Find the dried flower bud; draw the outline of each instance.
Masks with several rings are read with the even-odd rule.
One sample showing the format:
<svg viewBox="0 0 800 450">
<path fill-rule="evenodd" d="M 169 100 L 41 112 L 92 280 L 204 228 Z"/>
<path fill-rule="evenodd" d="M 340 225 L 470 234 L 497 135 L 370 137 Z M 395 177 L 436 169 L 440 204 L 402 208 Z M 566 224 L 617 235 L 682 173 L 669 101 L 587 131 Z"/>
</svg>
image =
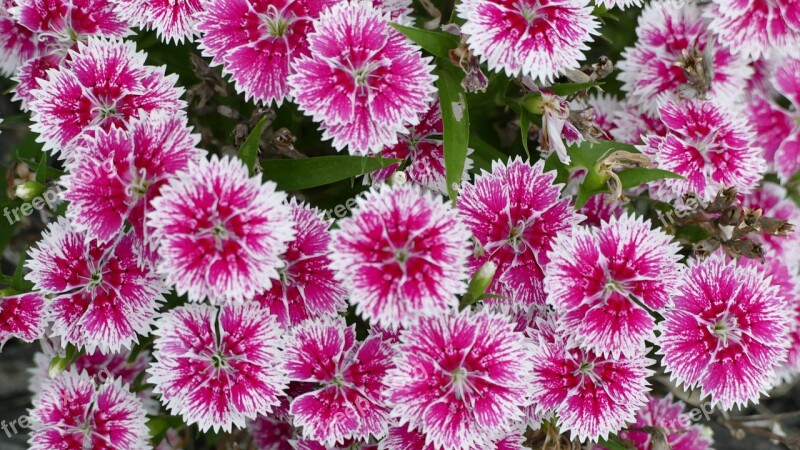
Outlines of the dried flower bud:
<svg viewBox="0 0 800 450">
<path fill-rule="evenodd" d="M 784 220 L 768 217 L 762 217 L 759 222 L 761 230 L 766 233 L 777 236 L 785 236 L 794 231 L 794 226 L 790 223 Z"/>
<path fill-rule="evenodd" d="M 712 236 L 693 245 L 693 253 L 698 259 L 702 260 L 708 257 L 720 247 L 721 243 L 720 239 Z"/>
</svg>

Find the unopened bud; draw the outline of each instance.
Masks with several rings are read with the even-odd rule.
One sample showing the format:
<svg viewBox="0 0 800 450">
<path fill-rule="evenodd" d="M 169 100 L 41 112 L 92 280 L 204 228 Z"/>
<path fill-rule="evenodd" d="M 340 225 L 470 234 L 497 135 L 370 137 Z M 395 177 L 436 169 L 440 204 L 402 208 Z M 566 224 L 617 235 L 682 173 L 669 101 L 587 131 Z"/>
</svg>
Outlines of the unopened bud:
<svg viewBox="0 0 800 450">
<path fill-rule="evenodd" d="M 39 182 L 33 181 L 28 181 L 24 183 L 16 186 L 15 193 L 16 196 L 24 201 L 30 201 L 36 197 L 40 196 L 45 190 L 45 186 Z"/>
</svg>

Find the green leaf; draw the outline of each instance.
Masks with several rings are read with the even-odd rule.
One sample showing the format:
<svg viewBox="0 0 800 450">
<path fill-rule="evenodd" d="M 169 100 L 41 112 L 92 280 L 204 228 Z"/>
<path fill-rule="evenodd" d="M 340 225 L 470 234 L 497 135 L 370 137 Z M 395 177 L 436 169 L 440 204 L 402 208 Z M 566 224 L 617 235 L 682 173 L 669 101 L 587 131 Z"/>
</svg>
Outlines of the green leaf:
<svg viewBox="0 0 800 450">
<path fill-rule="evenodd" d="M 40 160 L 36 173 L 36 177 L 35 180 L 41 184 L 45 184 L 46 180 L 47 170 L 48 152 L 44 151 L 43 150 Z"/>
<path fill-rule="evenodd" d="M 603 84 L 602 82 L 586 82 L 582 83 L 563 83 L 543 88 L 549 90 L 555 94 L 561 96 L 567 96 L 588 89 L 592 87 L 599 86 Z"/>
<path fill-rule="evenodd" d="M 598 445 L 603 447 L 609 450 L 630 450 L 634 448 L 622 442 L 618 436 L 614 435 L 610 435 L 608 440 L 602 438 L 598 441 Z"/>
<path fill-rule="evenodd" d="M 474 151 L 471 156 L 476 173 L 482 169 L 491 172 L 492 162 L 496 160 L 504 160 L 508 158 L 508 156 L 497 149 L 487 142 L 473 130 L 471 133 L 470 138 L 469 145 Z"/>
<path fill-rule="evenodd" d="M 254 168 L 258 159 L 260 141 L 266 121 L 266 116 L 259 121 L 239 148 L 238 156 L 244 163 L 248 167 L 250 175 L 252 176 L 254 172 Z"/>
<path fill-rule="evenodd" d="M 43 144 L 35 141 L 39 135 L 34 132 L 28 132 L 20 141 L 15 151 L 15 156 L 17 160 L 25 162 L 28 164 L 28 161 L 38 161 L 41 153 L 42 153 Z"/>
<path fill-rule="evenodd" d="M 453 70 L 442 69 L 437 72 L 439 77 L 437 82 L 443 122 L 443 141 L 447 188 L 449 196 L 454 203 L 458 194 L 456 187 L 460 184 L 463 175 L 469 142 L 469 119 L 466 95 L 460 84 L 463 74 L 457 73 Z"/>
<path fill-rule="evenodd" d="M 427 30 L 391 23 L 390 25 L 402 33 L 412 41 L 433 55 L 445 61 L 449 60 L 449 50 L 457 47 L 460 42 L 459 38 L 452 34 L 444 32 Z"/>
<path fill-rule="evenodd" d="M 523 108 L 520 112 L 520 126 L 522 142 L 527 158 L 530 159 L 530 155 L 528 145 L 528 136 L 530 121 L 529 112 Z"/>
<path fill-rule="evenodd" d="M 386 167 L 400 162 L 400 159 L 390 158 L 351 156 L 345 155 L 341 156 L 326 156 L 303 159 L 283 159 L 267 160 L 262 162 L 263 173 L 266 179 L 276 182 L 279 189 L 286 191 L 294 191 L 326 185 Z"/>
<path fill-rule="evenodd" d="M 683 179 L 684 177 L 673 172 L 661 169 L 653 168 L 631 168 L 619 172 L 618 175 L 620 179 L 622 187 L 626 189 L 638 186 L 647 182 L 670 178 L 677 179 Z"/>
<path fill-rule="evenodd" d="M 11 287 L 18 292 L 22 293 L 29 292 L 33 289 L 33 283 L 29 281 L 24 279 L 24 273 L 23 271 L 27 253 L 27 249 L 21 253 L 11 283 Z"/>
</svg>

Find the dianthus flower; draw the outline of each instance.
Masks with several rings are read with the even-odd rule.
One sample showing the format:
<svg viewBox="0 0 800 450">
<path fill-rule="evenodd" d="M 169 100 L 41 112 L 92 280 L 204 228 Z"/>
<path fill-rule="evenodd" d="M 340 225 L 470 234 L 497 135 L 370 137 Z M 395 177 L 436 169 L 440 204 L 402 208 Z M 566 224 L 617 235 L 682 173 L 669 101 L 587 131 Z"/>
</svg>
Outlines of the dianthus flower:
<svg viewBox="0 0 800 450">
<path fill-rule="evenodd" d="M 374 335 L 361 343 L 356 342 L 355 327 L 347 327 L 342 317 L 330 317 L 305 322 L 293 328 L 286 342 L 283 368 L 290 380 L 314 383 L 320 388 L 301 395 L 292 400 L 290 409 L 295 427 L 302 427 L 303 438 L 319 441 L 328 447 L 347 439 L 369 439 L 370 435 L 379 438 L 384 437 L 387 427 L 388 409 L 382 396 L 384 375 L 392 366 L 392 347 Z"/>
<path fill-rule="evenodd" d="M 629 97 L 622 101 L 619 109 L 614 113 L 613 120 L 614 126 L 611 130 L 611 136 L 617 141 L 633 145 L 642 144 L 644 136 L 651 135 L 664 136 L 667 130 L 664 124 L 660 119 L 656 113 L 652 114 L 644 111 L 636 100 Z"/>
<path fill-rule="evenodd" d="M 725 410 L 731 410 L 736 405 L 743 406 L 751 401 L 755 402 L 771 385 L 776 369 L 785 361 L 789 339 L 788 334 L 791 317 L 784 299 L 780 297 L 778 287 L 757 268 L 741 266 L 717 254 L 701 262 L 691 263 L 674 298 L 674 307 L 665 313 L 659 341 L 663 364 L 672 379 L 690 389 L 699 388 L 701 397 L 710 396 L 711 405 L 719 405 Z"/>
<path fill-rule="evenodd" d="M 189 304 L 170 310 L 157 322 L 154 356 L 156 360 L 147 371 L 151 375 L 147 381 L 155 386 L 154 392 L 161 395 L 161 402 L 174 414 L 181 415 L 188 425 L 197 423 L 201 431 L 212 429 L 230 431 L 232 426 L 243 429 L 247 419 L 253 419 L 259 414 L 268 414 L 277 404 L 288 382 L 280 369 L 282 354 L 278 347 L 281 331 L 275 317 L 255 303 L 237 304 L 229 303 L 219 306 Z"/>
<path fill-rule="evenodd" d="M 29 442 L 31 450 L 47 450 L 58 449 L 79 450 L 89 448 L 102 450 L 123 449 L 148 449 L 150 436 L 146 423 L 146 412 L 141 402 L 119 379 L 111 380 L 96 386 L 93 378 L 85 372 L 78 373 L 73 370 L 62 374 L 44 386 L 41 392 L 34 397 L 31 413 L 32 431 Z"/>
<path fill-rule="evenodd" d="M 604 357 L 589 350 L 584 350 L 566 345 L 567 338 L 562 334 L 549 329 L 534 336 L 538 343 L 533 365 L 533 386 L 532 405 L 541 417 L 546 417 L 555 412 L 558 416 L 558 427 L 563 432 L 570 431 L 570 439 L 595 442 L 600 438 L 607 439 L 609 434 L 617 432 L 634 419 L 636 411 L 647 402 L 648 383 L 646 378 L 653 373 L 646 368 L 654 362 L 640 353 L 627 357 L 622 355 L 618 357 L 608 356 Z"/>
<path fill-rule="evenodd" d="M 301 111 L 321 124 L 323 140 L 332 139 L 332 145 L 338 150 L 348 149 L 351 154 L 375 153 L 398 142 L 398 133 L 407 133 L 407 127 L 419 124 L 419 116 L 427 111 L 433 99 L 435 77 L 432 73 L 431 59 L 422 57 L 418 47 L 387 23 L 386 14 L 369 3 L 359 1 L 339 3 L 321 13 L 314 32 L 308 35 L 309 55 L 300 57 L 294 64 L 295 72 L 287 78 L 292 94 Z"/>
<path fill-rule="evenodd" d="M 113 125 L 126 129 L 132 119 L 141 117 L 145 112 L 159 112 L 169 115 L 177 114 L 186 104 L 179 98 L 183 91 L 174 86 L 177 80 L 177 75 L 165 75 L 163 67 L 157 68 L 144 65 L 146 55 L 141 52 L 136 53 L 134 42 L 113 40 L 90 37 L 86 43 L 78 42 L 76 50 L 69 50 L 68 61 L 59 68 L 48 72 L 49 79 L 40 83 L 39 88 L 31 91 L 33 98 L 29 103 L 34 123 L 30 129 L 39 133 L 45 148 L 66 157 L 81 137 L 95 127 L 108 131 Z"/>
<path fill-rule="evenodd" d="M 338 230 L 333 231 L 331 260 L 338 277 L 350 291 L 349 301 L 364 318 L 390 328 L 410 322 L 414 316 L 438 314 L 458 305 L 457 295 L 465 292 L 467 275 L 466 262 L 469 255 L 469 233 L 456 212 L 442 198 L 410 183 L 394 187 L 386 185 L 375 188 L 357 200 L 357 208 L 351 217 L 340 221 Z"/>
<path fill-rule="evenodd" d="M 461 312 L 422 318 L 403 332 L 395 361 L 396 367 L 389 371 L 385 379 L 387 399 L 392 406 L 392 417 L 400 421 L 397 425 L 420 431 L 425 434 L 425 442 L 439 448 L 467 450 L 475 448 L 487 448 L 492 439 L 512 431 L 510 422 L 523 420 L 523 407 L 529 404 L 532 386 L 530 369 L 533 363 L 533 350 L 525 335 L 514 330 L 514 325 L 508 316 L 484 311 L 476 313 L 466 310 Z"/>
<path fill-rule="evenodd" d="M 27 342 L 32 342 L 43 335 L 45 326 L 45 298 L 40 294 L 34 293 L 0 296 L 0 350 L 7 341 L 13 337 L 21 339 Z"/>
<path fill-rule="evenodd" d="M 412 429 L 407 426 L 391 426 L 385 439 L 380 442 L 378 446 L 378 450 L 437 450 L 437 446 L 427 440 L 426 435 L 420 431 Z M 503 433 L 507 435 L 496 439 L 492 439 L 488 442 L 482 442 L 480 446 L 470 447 L 469 450 L 523 450 L 529 448 L 523 446 L 524 436 L 519 430 Z"/>
<path fill-rule="evenodd" d="M 684 179 L 665 179 L 651 184 L 651 196 L 667 201 L 679 198 L 686 193 L 694 193 L 704 200 L 711 201 L 723 187 L 733 187 L 744 194 L 752 191 L 760 180 L 766 168 L 764 159 L 748 124 L 731 110 L 713 101 L 687 100 L 682 102 L 665 98 L 658 110 L 661 120 L 667 128 L 666 136 L 650 135 L 646 136 L 640 150 L 652 158 L 658 168 L 680 174 Z"/>
<path fill-rule="evenodd" d="M 548 260 L 547 253 L 556 234 L 566 233 L 583 219 L 570 205 L 569 199 L 560 199 L 560 185 L 553 184 L 556 172 L 544 172 L 542 160 L 532 166 L 518 158 L 505 164 L 499 161 L 493 162 L 492 171 L 476 176 L 474 182 L 464 185 L 458 199 L 459 213 L 479 245 L 469 263 L 470 270 L 476 271 L 488 261 L 494 262 L 497 266 L 496 274 L 488 292 L 503 295 L 510 301 L 526 306 L 545 303 L 545 296 L 542 284 L 544 276 L 543 270 Z"/>
<path fill-rule="evenodd" d="M 331 222 L 327 220 L 315 209 L 292 199 L 289 203 L 296 232 L 295 238 L 288 243 L 288 247 L 281 257 L 284 265 L 278 270 L 279 280 L 273 283 L 271 288 L 255 296 L 255 300 L 275 315 L 282 327 L 288 328 L 309 318 L 335 314 L 339 311 L 346 309 L 345 297 L 346 291 L 340 282 L 334 279 L 334 272 L 331 266 L 329 245 L 331 240 L 329 229 Z"/>
<path fill-rule="evenodd" d="M 497 0 L 465 0 L 457 5 L 458 16 L 467 22 L 460 28 L 464 34 L 468 35 L 467 42 L 472 52 L 486 62 L 490 70 L 505 73 L 509 76 L 527 75 L 544 83 L 549 83 L 566 69 L 577 69 L 585 58 L 582 52 L 589 49 L 587 43 L 592 41 L 592 35 L 597 34 L 598 22 L 593 15 L 587 0 L 522 0 L 517 3 Z"/>
<path fill-rule="evenodd" d="M 131 24 L 143 29 L 152 29 L 156 31 L 159 38 L 166 43 L 174 41 L 177 45 L 187 39 L 190 43 L 197 35 L 196 27 L 198 20 L 198 14 L 204 10 L 201 0 L 110 0 L 117 3 L 118 11 L 125 17 L 129 18 Z"/>
<path fill-rule="evenodd" d="M 51 336 L 61 336 L 63 345 L 71 343 L 90 352 L 99 347 L 103 351 L 117 351 L 138 341 L 138 335 L 149 334 L 165 289 L 160 279 L 148 266 L 140 262 L 139 253 L 142 244 L 131 232 L 121 235 L 116 240 L 102 244 L 78 231 L 64 217 L 48 226 L 37 248 L 31 249 L 26 265 L 31 271 L 25 278 L 33 282 L 36 290 L 54 297 L 48 302 L 47 319 L 53 321 Z"/>
<path fill-rule="evenodd" d="M 7 77 L 12 75 L 23 63 L 36 56 L 41 49 L 41 44 L 36 34 L 26 27 L 22 25 L 10 14 L 9 10 L 15 6 L 17 0 L 0 0 L 0 75 Z"/>
<path fill-rule="evenodd" d="M 689 82 L 684 67 L 691 68 L 709 58 L 706 51 L 713 38 L 707 28 L 699 6 L 685 2 L 678 8 L 670 2 L 650 2 L 643 10 L 635 33 L 640 38 L 635 46 L 624 51 L 622 60 L 617 65 L 620 71 L 618 78 L 623 82 L 623 89 L 639 102 L 643 112 L 655 113 L 658 95 L 665 93 L 676 94 L 682 92 L 682 86 Z M 713 66 L 713 74 L 708 95 L 726 104 L 732 104 L 742 97 L 747 79 L 753 74 L 746 58 L 734 55 L 726 46 L 718 45 L 708 52 L 713 60 L 704 62 Z"/>
<path fill-rule="evenodd" d="M 65 188 L 64 198 L 70 202 L 67 209 L 67 215 L 75 227 L 85 231 L 89 237 L 105 242 L 119 234 L 125 222 L 129 221 L 142 239 L 144 214 L 150 210 L 150 203 L 165 183 L 193 162 L 199 160 L 203 153 L 196 148 L 200 136 L 191 134 L 184 115 L 145 114 L 141 119 L 132 120 L 127 131 L 113 126 L 107 131 L 99 130 L 84 139 L 73 153 L 74 158 L 68 166 L 70 173 L 60 180 Z"/>
<path fill-rule="evenodd" d="M 800 58 L 782 58 L 772 76 L 772 84 L 780 95 L 786 98 L 791 106 L 788 110 L 780 105 L 770 96 L 763 94 L 756 94 L 749 104 L 748 112 L 749 120 L 758 136 L 758 141 L 764 152 L 764 156 L 768 163 L 778 174 L 782 182 L 788 181 L 800 168 Z"/>
<path fill-rule="evenodd" d="M 262 184 L 260 176 L 250 177 L 246 166 L 238 159 L 213 155 L 210 161 L 202 158 L 174 177 L 161 189 L 160 196 L 152 201 L 153 210 L 147 214 L 147 225 L 158 245 L 159 262 L 158 271 L 165 276 L 167 284 L 175 287 L 180 296 L 188 292 L 189 301 L 202 301 L 206 296 L 213 302 L 220 300 L 248 301 L 257 293 L 270 288 L 272 281 L 280 277 L 278 270 L 283 264 L 280 258 L 294 234 L 291 210 L 286 203 L 286 193 L 276 192 L 276 183 L 269 181 Z"/>
<path fill-rule="evenodd" d="M 702 426 L 692 423 L 690 414 L 684 411 L 684 404 L 673 399 L 671 394 L 664 398 L 660 398 L 647 394 L 648 402 L 636 414 L 635 422 L 625 430 L 621 431 L 618 436 L 624 441 L 633 443 L 637 450 L 647 450 L 657 448 L 660 442 L 666 441 L 670 450 L 710 450 L 713 442 L 703 431 Z"/>
<path fill-rule="evenodd" d="M 798 6 L 794 0 L 714 0 L 712 6 L 706 10 L 706 17 L 710 19 L 709 29 L 715 33 L 720 44 L 730 48 L 734 52 L 755 59 L 761 56 L 785 52 L 794 51 L 800 46 L 800 16 L 797 12 Z"/>
<path fill-rule="evenodd" d="M 680 279 L 680 246 L 668 235 L 659 229 L 653 229 L 650 222 L 634 216 L 624 215 L 601 223 L 600 228 L 575 227 L 570 235 L 559 235 L 554 240 L 544 280 L 544 286 L 548 300 L 561 315 L 560 328 L 574 339 L 578 345 L 599 355 L 632 356 L 643 352 L 645 340 L 652 339 L 655 323 L 648 310 L 659 312 L 671 304 L 670 298 Z"/>
<path fill-rule="evenodd" d="M 15 88 L 16 99 L 23 100 L 23 107 L 27 107 L 28 102 L 35 98 L 31 91 L 39 87 L 39 78 L 47 80 L 50 74 L 45 70 L 58 67 L 69 57 L 68 50 L 76 47 L 77 42 L 84 42 L 90 36 L 121 38 L 130 33 L 127 18 L 121 14 L 110 0 L 14 0 L 15 6 L 9 10 L 20 26 L 30 31 L 37 41 L 36 52 L 32 54 L 27 51 L 29 58 L 24 61 L 20 71 L 15 75 L 19 85 Z"/>
<path fill-rule="evenodd" d="M 403 165 L 407 166 L 403 169 L 409 180 L 427 188 L 443 194 L 447 194 L 447 188 L 443 141 L 442 142 L 443 126 L 440 105 L 437 100 L 421 118 L 419 125 L 412 127 L 408 135 L 401 135 L 397 144 L 386 148 L 380 153 L 383 158 L 399 158 L 403 161 L 372 172 L 369 176 L 373 184 L 379 184 L 386 180 Z M 465 161 L 463 178 L 468 180 L 468 172 L 472 165 L 472 160 L 468 157 Z"/>
</svg>

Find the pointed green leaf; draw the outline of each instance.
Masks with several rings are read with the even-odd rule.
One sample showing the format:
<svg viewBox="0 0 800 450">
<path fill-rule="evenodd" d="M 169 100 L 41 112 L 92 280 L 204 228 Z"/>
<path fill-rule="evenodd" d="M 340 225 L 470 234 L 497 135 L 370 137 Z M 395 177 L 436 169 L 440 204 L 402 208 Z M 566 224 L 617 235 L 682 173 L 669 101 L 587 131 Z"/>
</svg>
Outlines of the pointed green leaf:
<svg viewBox="0 0 800 450">
<path fill-rule="evenodd" d="M 35 179 L 38 183 L 45 184 L 46 180 L 47 170 L 48 151 L 43 151 L 41 155 L 40 161 L 36 173 L 36 177 Z"/>
<path fill-rule="evenodd" d="M 460 42 L 459 38 L 452 34 L 444 32 L 427 30 L 391 23 L 390 25 L 402 33 L 412 41 L 433 55 L 446 61 L 449 60 L 449 50 L 457 47 Z"/>
<path fill-rule="evenodd" d="M 628 189 L 649 182 L 667 178 L 680 179 L 684 178 L 682 176 L 670 171 L 654 168 L 631 168 L 619 172 L 618 174 L 623 188 Z"/>
<path fill-rule="evenodd" d="M 442 69 L 438 71 L 439 78 L 437 82 L 439 93 L 444 130 L 443 135 L 443 140 L 447 187 L 450 198 L 455 202 L 457 195 L 457 188 L 460 184 L 463 175 L 469 142 L 469 120 L 466 95 L 460 84 L 463 74 L 447 69 Z"/>
<path fill-rule="evenodd" d="M 265 179 L 271 180 L 277 183 L 279 189 L 287 191 L 294 191 L 326 185 L 380 169 L 400 162 L 400 159 L 388 158 L 351 156 L 345 155 L 341 156 L 326 156 L 303 159 L 282 159 L 268 160 L 261 162 Z"/>
<path fill-rule="evenodd" d="M 528 136 L 530 121 L 529 112 L 523 108 L 520 112 L 520 125 L 522 142 L 527 158 L 530 159 L 530 155 L 528 145 Z"/>
<path fill-rule="evenodd" d="M 266 121 L 266 117 L 263 117 L 256 125 L 242 144 L 238 152 L 238 156 L 245 164 L 248 167 L 250 175 L 252 176 L 254 172 L 254 168 L 258 159 L 259 149 L 259 145 Z"/>
</svg>

